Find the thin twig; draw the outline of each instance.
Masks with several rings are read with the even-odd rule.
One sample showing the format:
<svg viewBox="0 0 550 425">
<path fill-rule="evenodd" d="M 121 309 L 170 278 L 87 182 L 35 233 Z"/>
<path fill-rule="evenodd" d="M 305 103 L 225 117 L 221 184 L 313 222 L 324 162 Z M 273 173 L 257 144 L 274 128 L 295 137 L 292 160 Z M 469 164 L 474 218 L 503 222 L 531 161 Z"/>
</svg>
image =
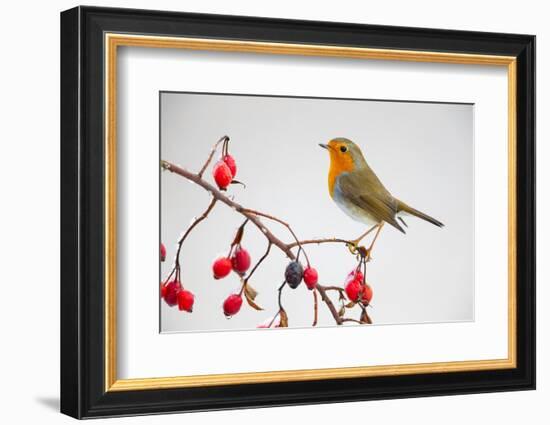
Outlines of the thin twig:
<svg viewBox="0 0 550 425">
<path fill-rule="evenodd" d="M 208 215 L 216 204 L 217 200 L 214 196 L 210 202 L 206 210 L 197 218 L 196 218 L 183 235 L 178 242 L 178 248 L 175 261 L 176 268 L 179 268 L 179 257 L 180 253 L 183 243 L 192 230 L 202 221 L 207 218 Z"/>
<path fill-rule="evenodd" d="M 244 285 L 246 285 L 251 277 L 253 275 L 256 270 L 269 254 L 272 244 L 273 243 L 269 242 L 266 250 L 264 254 L 258 261 L 248 275 L 244 280 Z"/>
<path fill-rule="evenodd" d="M 341 293 L 345 292 L 345 289 L 337 286 L 326 286 L 324 287 L 325 291 L 331 291 L 331 290 L 340 292 Z"/>
<path fill-rule="evenodd" d="M 338 325 L 342 324 L 342 319 L 339 315 L 334 305 L 328 296 L 325 290 L 325 287 L 319 284 L 319 283 L 316 285 L 316 289 L 319 293 L 321 297 L 321 298 L 325 303 L 329 309 L 335 320 Z"/>
<path fill-rule="evenodd" d="M 323 238 L 321 239 L 317 239 L 303 240 L 296 242 L 289 243 L 288 246 L 289 248 L 293 248 L 300 245 L 314 244 L 333 243 L 340 243 L 352 245 L 353 243 L 354 242 L 348 240 L 337 238 Z"/>
<path fill-rule="evenodd" d="M 318 303 L 317 290 L 315 287 L 312 292 L 313 292 L 314 304 L 314 319 L 312 325 L 313 327 L 317 325 L 318 319 Z"/>
<path fill-rule="evenodd" d="M 286 227 L 293 237 L 295 241 L 292 246 L 301 246 L 301 243 L 297 237 L 295 233 L 291 227 L 288 223 L 276 217 L 269 214 L 247 208 L 245 211 L 249 213 L 263 217 L 269 219 L 278 223 Z M 310 264 L 309 259 L 306 252 L 302 249 L 306 258 L 309 267 Z M 288 243 L 287 246 L 291 246 Z"/>
<path fill-rule="evenodd" d="M 275 316 L 273 316 L 272 320 L 270 322 L 267 327 L 270 328 L 271 328 L 271 327 L 275 321 L 278 316 L 280 315 L 281 311 L 279 310 Z"/>
<path fill-rule="evenodd" d="M 352 322 L 360 324 L 362 324 L 364 323 L 356 319 L 350 318 L 342 318 L 341 321 L 344 322 Z"/>
<path fill-rule="evenodd" d="M 165 285 L 167 284 L 169 280 L 175 272 L 176 270 L 175 266 L 167 277 L 162 284 Z"/>
<path fill-rule="evenodd" d="M 286 281 L 282 283 L 282 284 L 278 289 L 278 299 L 279 311 L 285 310 L 284 309 L 282 306 L 281 299 L 282 295 L 282 291 L 286 284 Z"/>
<path fill-rule="evenodd" d="M 214 145 L 206 161 L 203 166 L 200 170 L 197 175 L 201 178 L 211 161 L 220 143 L 224 142 L 224 143 L 229 140 L 228 136 L 225 135 L 219 139 Z"/>
</svg>

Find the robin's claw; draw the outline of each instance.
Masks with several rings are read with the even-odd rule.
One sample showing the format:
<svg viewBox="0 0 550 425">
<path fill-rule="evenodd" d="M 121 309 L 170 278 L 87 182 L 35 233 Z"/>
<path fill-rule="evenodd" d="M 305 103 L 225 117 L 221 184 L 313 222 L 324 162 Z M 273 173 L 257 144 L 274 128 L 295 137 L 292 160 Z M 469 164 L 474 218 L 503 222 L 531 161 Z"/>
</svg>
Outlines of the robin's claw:
<svg viewBox="0 0 550 425">
<path fill-rule="evenodd" d="M 356 243 L 352 241 L 353 242 L 347 243 L 346 242 L 346 246 L 352 255 L 359 255 L 358 250 L 357 244 Z"/>
<path fill-rule="evenodd" d="M 371 256 L 372 248 L 372 247 L 367 248 L 363 246 L 358 246 L 360 247 L 357 247 L 358 256 L 359 256 L 366 262 L 370 262 L 372 258 Z"/>
</svg>

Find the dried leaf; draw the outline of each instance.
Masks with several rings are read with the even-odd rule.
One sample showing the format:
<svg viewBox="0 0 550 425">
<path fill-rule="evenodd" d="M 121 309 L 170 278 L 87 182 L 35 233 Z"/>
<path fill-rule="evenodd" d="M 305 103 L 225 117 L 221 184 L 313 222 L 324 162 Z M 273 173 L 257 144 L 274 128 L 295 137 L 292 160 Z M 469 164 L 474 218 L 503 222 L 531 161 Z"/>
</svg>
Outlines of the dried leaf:
<svg viewBox="0 0 550 425">
<path fill-rule="evenodd" d="M 236 233 L 235 237 L 232 243 L 232 247 L 233 246 L 240 244 L 241 241 L 244 233 L 244 228 L 248 221 L 248 219 L 243 222 L 243 223 L 238 229 Z"/>
<path fill-rule="evenodd" d="M 342 306 L 338 312 L 339 317 L 343 317 L 345 314 L 345 306 Z"/>
<path fill-rule="evenodd" d="M 248 292 L 245 290 L 244 294 L 247 302 L 250 306 L 256 310 L 258 310 L 260 311 L 264 309 L 255 303 L 253 299 L 249 296 Z"/>
<path fill-rule="evenodd" d="M 255 299 L 258 294 L 258 292 L 251 286 L 247 283 L 245 286 L 245 295 L 251 299 L 251 300 L 255 300 Z"/>
<path fill-rule="evenodd" d="M 366 324 L 372 324 L 372 321 L 370 317 L 367 313 L 366 310 L 363 310 L 361 315 L 360 318 L 360 322 Z"/>
<path fill-rule="evenodd" d="M 353 308 L 356 304 L 355 302 L 351 301 L 349 303 L 344 306 L 347 308 Z"/>
<path fill-rule="evenodd" d="M 285 310 L 281 309 L 279 313 L 280 317 L 280 320 L 279 327 L 288 327 L 288 318 L 287 314 Z"/>
</svg>

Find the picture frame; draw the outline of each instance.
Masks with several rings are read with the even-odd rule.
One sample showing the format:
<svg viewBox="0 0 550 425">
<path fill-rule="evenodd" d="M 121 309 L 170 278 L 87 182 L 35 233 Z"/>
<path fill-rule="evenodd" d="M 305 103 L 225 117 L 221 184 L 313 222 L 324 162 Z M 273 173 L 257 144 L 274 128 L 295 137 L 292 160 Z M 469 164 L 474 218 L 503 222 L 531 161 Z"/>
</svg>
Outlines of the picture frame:
<svg viewBox="0 0 550 425">
<path fill-rule="evenodd" d="M 214 15 L 79 6 L 61 13 L 61 412 L 76 418 L 84 418 L 304 404 L 535 389 L 535 37 L 530 35 L 489 33 Z M 121 300 L 117 299 L 117 191 L 121 191 L 117 184 L 117 123 L 123 112 L 118 109 L 116 93 L 120 85 L 117 55 L 121 47 L 224 52 L 231 54 L 283 55 L 288 58 L 301 57 L 390 61 L 397 63 L 484 65 L 504 68 L 507 74 L 508 178 L 506 191 L 508 202 L 507 209 L 496 213 L 506 217 L 508 225 L 507 280 L 506 358 L 384 365 L 285 370 L 121 379 L 117 373 L 121 360 L 117 356 L 117 309 Z"/>
</svg>

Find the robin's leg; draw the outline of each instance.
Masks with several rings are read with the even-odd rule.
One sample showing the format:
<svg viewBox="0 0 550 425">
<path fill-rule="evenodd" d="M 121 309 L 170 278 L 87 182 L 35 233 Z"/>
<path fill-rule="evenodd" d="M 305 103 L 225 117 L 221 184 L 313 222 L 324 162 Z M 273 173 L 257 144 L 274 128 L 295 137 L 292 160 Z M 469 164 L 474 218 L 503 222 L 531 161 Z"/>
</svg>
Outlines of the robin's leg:
<svg viewBox="0 0 550 425">
<path fill-rule="evenodd" d="M 369 261 L 371 257 L 371 253 L 374 245 L 383 227 L 385 222 L 382 221 L 379 225 L 377 225 L 378 228 L 376 233 L 368 249 L 367 248 L 367 253 L 366 260 Z"/>
<path fill-rule="evenodd" d="M 360 241 L 368 235 L 380 225 L 378 223 L 370 228 L 364 233 L 354 240 L 350 241 L 350 244 L 348 244 L 348 249 L 354 254 L 356 253 L 358 244 L 360 243 Z"/>
</svg>

